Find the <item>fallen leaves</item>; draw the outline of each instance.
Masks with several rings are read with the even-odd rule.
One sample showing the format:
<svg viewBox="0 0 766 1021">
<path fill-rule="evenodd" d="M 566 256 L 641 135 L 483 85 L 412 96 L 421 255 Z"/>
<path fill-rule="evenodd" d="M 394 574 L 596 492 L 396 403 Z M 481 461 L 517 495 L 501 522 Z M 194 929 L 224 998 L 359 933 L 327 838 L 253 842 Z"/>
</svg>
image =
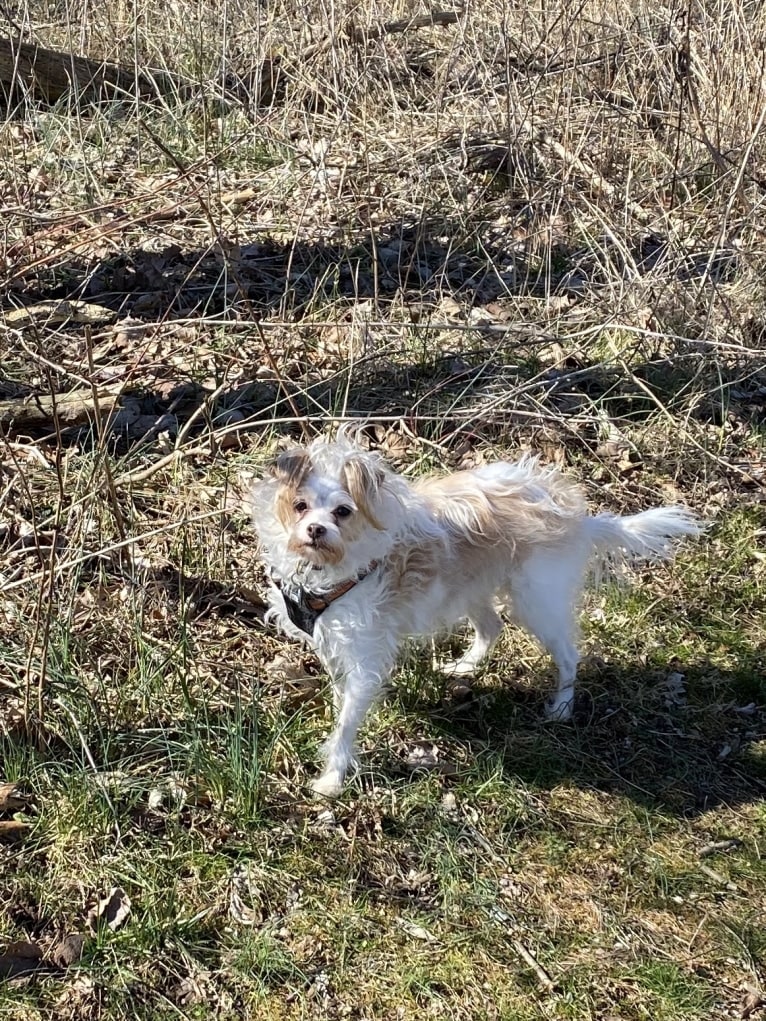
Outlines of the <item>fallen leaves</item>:
<svg viewBox="0 0 766 1021">
<path fill-rule="evenodd" d="M 275 689 L 279 690 L 280 696 L 290 704 L 300 704 L 313 701 L 319 696 L 321 689 L 321 679 L 309 671 L 303 658 L 294 656 L 277 655 L 268 667 L 268 674 L 269 682 Z"/>
<path fill-rule="evenodd" d="M 42 943 L 29 941 L 19 941 L 8 944 L 4 951 L 0 952 L 0 979 L 15 979 L 39 972 L 53 973 L 64 970 L 80 960 L 86 940 L 84 936 L 77 934 L 64 935 L 47 954 Z"/>
<path fill-rule="evenodd" d="M 77 962 L 81 959 L 86 942 L 86 937 L 78 933 L 71 933 L 66 935 L 56 944 L 51 952 L 51 959 L 57 967 L 64 969 Z"/>
<path fill-rule="evenodd" d="M 766 994 L 759 988 L 754 986 L 748 985 L 745 990 L 745 996 L 740 1007 L 739 1016 L 744 1019 L 750 1018 L 754 1014 L 766 1006 Z"/>
<path fill-rule="evenodd" d="M 459 770 L 455 763 L 445 759 L 443 751 L 433 741 L 414 741 L 406 752 L 404 763 L 412 772 L 421 770 L 438 772 L 444 775 L 453 775 Z"/>
<path fill-rule="evenodd" d="M 686 679 L 684 674 L 676 671 L 667 674 L 665 681 L 665 691 L 664 698 L 665 704 L 668 708 L 685 706 L 687 704 L 686 683 Z"/>
<path fill-rule="evenodd" d="M 27 835 L 31 828 L 30 823 L 20 820 L 0 820 L 0 841 L 13 843 L 22 841 Z"/>
<path fill-rule="evenodd" d="M 14 813 L 27 809 L 30 805 L 30 799 L 16 783 L 0 783 L 0 813 Z M 27 835 L 31 829 L 31 822 L 25 819 L 14 818 L 0 820 L 0 842 L 13 843 L 22 841 Z"/>
<path fill-rule="evenodd" d="M 27 806 L 29 802 L 29 798 L 26 794 L 22 793 L 18 785 L 13 783 L 2 783 L 0 786 L 0 812 L 15 811 L 21 810 Z"/>
<path fill-rule="evenodd" d="M 98 901 L 88 912 L 87 923 L 90 931 L 94 936 L 104 926 L 114 932 L 125 924 L 131 912 L 131 900 L 121 887 L 112 887 L 106 897 Z"/>
<path fill-rule="evenodd" d="M 6 325 L 14 329 L 24 329 L 28 327 L 52 326 L 70 321 L 92 325 L 99 325 L 114 318 L 114 313 L 107 308 L 78 300 L 59 300 L 40 302 L 32 305 L 6 311 L 4 315 Z"/>
<path fill-rule="evenodd" d="M 260 894 L 247 868 L 243 866 L 235 869 L 230 876 L 229 889 L 229 914 L 235 922 L 249 927 L 261 924 L 263 917 L 263 912 Z"/>
<path fill-rule="evenodd" d="M 44 966 L 42 950 L 38 944 L 25 941 L 10 943 L 0 955 L 0 979 L 13 978 L 28 974 Z"/>
<path fill-rule="evenodd" d="M 402 931 L 412 938 L 426 942 L 435 942 L 436 938 L 430 931 L 419 925 L 403 917 L 396 918 L 396 923 Z"/>
<path fill-rule="evenodd" d="M 120 886 L 113 886 L 104 897 L 99 897 L 92 904 L 86 917 L 87 933 L 69 931 L 57 939 L 41 937 L 35 941 L 26 940 L 9 943 L 0 953 L 0 979 L 13 979 L 39 972 L 62 975 L 81 960 L 88 942 L 100 932 L 115 932 L 126 924 L 131 914 L 131 900 Z"/>
</svg>

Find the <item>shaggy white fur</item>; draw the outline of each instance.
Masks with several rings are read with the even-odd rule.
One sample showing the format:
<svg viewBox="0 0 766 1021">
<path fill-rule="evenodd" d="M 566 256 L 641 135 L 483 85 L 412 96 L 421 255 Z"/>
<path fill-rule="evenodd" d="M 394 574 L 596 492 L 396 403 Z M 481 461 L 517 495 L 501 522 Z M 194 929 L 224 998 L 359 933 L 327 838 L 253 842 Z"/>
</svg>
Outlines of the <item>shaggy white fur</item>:
<svg viewBox="0 0 766 1021">
<path fill-rule="evenodd" d="M 354 760 L 354 740 L 367 711 L 394 669 L 398 653 L 406 638 L 433 635 L 467 618 L 475 632 L 470 648 L 448 671 L 466 677 L 474 672 L 504 628 L 498 607 L 510 605 L 515 620 L 542 642 L 558 668 L 558 685 L 546 709 L 551 718 L 563 720 L 570 717 L 578 659 L 576 609 L 590 563 L 600 567 L 641 558 L 664 559 L 673 554 L 675 540 L 699 534 L 703 527 L 691 512 L 681 507 L 663 507 L 624 517 L 606 513 L 589 516 L 581 491 L 555 468 L 542 466 L 531 456 L 514 463 L 498 462 L 474 470 L 412 483 L 390 470 L 381 459 L 342 436 L 335 443 L 321 440 L 281 455 L 270 474 L 253 491 L 254 521 L 271 575 L 271 615 L 290 636 L 309 640 L 332 679 L 337 720 L 325 748 L 325 767 L 313 786 L 318 794 L 336 797 Z"/>
</svg>

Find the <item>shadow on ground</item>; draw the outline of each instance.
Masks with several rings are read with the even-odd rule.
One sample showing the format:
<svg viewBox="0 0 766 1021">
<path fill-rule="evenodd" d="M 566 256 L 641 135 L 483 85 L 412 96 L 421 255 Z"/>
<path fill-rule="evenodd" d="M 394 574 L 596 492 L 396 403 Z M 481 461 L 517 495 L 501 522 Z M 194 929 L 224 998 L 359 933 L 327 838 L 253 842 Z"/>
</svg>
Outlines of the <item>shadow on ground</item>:
<svg viewBox="0 0 766 1021">
<path fill-rule="evenodd" d="M 480 241 L 477 237 L 461 242 L 466 236 L 466 225 L 426 217 L 414 225 L 390 224 L 355 239 L 279 242 L 266 236 L 256 241 L 186 251 L 177 243 L 157 248 L 140 247 L 99 262 L 73 261 L 28 277 L 18 274 L 13 290 L 25 302 L 46 299 L 80 299 L 99 304 L 121 315 L 157 322 L 189 317 L 281 314 L 298 322 L 310 310 L 337 303 L 378 302 L 381 310 L 392 303 L 431 302 L 449 294 L 478 306 L 508 294 L 548 295 L 559 289 L 581 290 L 582 280 L 572 281 L 572 252 L 564 245 L 552 249 L 545 259 L 529 260 L 520 254 L 508 231 L 496 231 Z"/>
<path fill-rule="evenodd" d="M 280 243 L 268 238 L 225 249 L 138 248 L 95 264 L 75 261 L 16 282 L 9 304 L 30 304 L 45 299 L 82 299 L 105 307 L 132 323 L 88 352 L 83 327 L 74 322 L 26 339 L 50 361 L 76 367 L 91 364 L 94 383 L 121 387 L 122 410 L 109 421 L 119 452 L 153 443 L 160 432 L 172 435 L 193 415 L 196 425 L 187 435 L 233 423 L 245 431 L 299 416 L 369 415 L 440 420 L 442 434 L 473 418 L 503 426 L 514 420 L 578 415 L 593 401 L 608 400 L 610 414 L 642 417 L 656 412 L 657 402 L 640 384 L 645 382 L 668 408 L 700 386 L 699 352 L 692 347 L 659 353 L 639 341 L 630 361 L 638 385 L 598 366 L 600 352 L 550 356 L 558 337 L 541 326 L 515 323 L 523 297 L 561 301 L 567 306 L 594 299 L 626 254 L 615 251 L 612 263 L 603 264 L 603 247 L 590 253 L 561 243 L 536 260 L 521 253 L 508 228 L 467 238 L 465 226 L 428 216 L 414 226 L 391 224 L 357 241 Z M 652 275 L 652 300 L 668 302 L 662 289 L 730 278 L 739 271 L 736 256 L 724 252 L 707 261 L 673 252 L 662 238 L 636 237 L 631 254 L 632 268 Z M 710 399 L 694 401 L 689 414 L 719 424 L 726 415 L 749 417 L 763 410 L 759 361 L 742 357 L 731 369 L 716 363 Z M 27 399 L 44 392 L 55 376 L 34 387 L 23 359 L 0 380 L 0 394 Z M 279 379 L 257 375 L 267 361 L 258 320 L 275 315 L 286 322 L 282 336 L 269 332 Z M 182 318 L 193 332 L 195 318 L 218 317 L 184 339 L 156 340 L 156 327 Z M 368 318 L 385 321 L 385 329 L 369 330 L 353 316 L 363 307 Z M 320 333 L 328 317 L 341 326 L 341 339 Z M 63 425 L 63 439 L 83 442 L 83 430 Z M 453 299 L 450 334 L 441 301 Z M 194 360 L 201 346 L 209 351 L 204 368 Z M 228 384 L 224 375 L 235 358 L 237 376 Z"/>
<path fill-rule="evenodd" d="M 706 661 L 683 665 L 684 675 L 671 673 L 668 687 L 668 668 L 650 664 L 640 673 L 629 665 L 601 666 L 597 672 L 582 670 L 573 722 L 564 724 L 544 722 L 545 683 L 531 688 L 509 682 L 487 691 L 478 680 L 468 701 L 443 700 L 424 723 L 426 759 L 430 742 L 435 746 L 436 763 L 431 767 L 459 781 L 462 770 L 472 770 L 479 761 L 487 772 L 501 771 L 511 781 L 520 780 L 533 789 L 550 789 L 563 784 L 621 794 L 649 808 L 689 817 L 723 805 L 731 806 L 761 800 L 766 793 L 766 717 L 762 706 L 764 692 L 756 664 L 730 675 Z M 406 743 L 381 766 L 386 773 L 404 775 L 417 768 Z M 372 751 L 371 759 L 380 761 L 380 755 Z"/>
</svg>

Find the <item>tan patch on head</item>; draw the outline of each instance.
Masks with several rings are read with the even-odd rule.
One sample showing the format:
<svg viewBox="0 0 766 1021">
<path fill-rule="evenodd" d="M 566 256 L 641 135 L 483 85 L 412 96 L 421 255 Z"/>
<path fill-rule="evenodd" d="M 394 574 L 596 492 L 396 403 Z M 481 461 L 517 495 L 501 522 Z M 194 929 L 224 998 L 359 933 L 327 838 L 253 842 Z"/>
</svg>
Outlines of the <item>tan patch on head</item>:
<svg viewBox="0 0 766 1021">
<path fill-rule="evenodd" d="M 342 476 L 342 483 L 354 502 L 360 515 L 377 530 L 383 530 L 383 526 L 375 515 L 373 508 L 377 494 L 385 477 L 382 469 L 362 458 L 354 458 L 347 461 L 344 466 Z"/>
<path fill-rule="evenodd" d="M 297 449 L 283 453 L 279 456 L 272 468 L 272 473 L 279 485 L 275 499 L 274 511 L 277 518 L 287 532 L 295 522 L 295 512 L 293 506 L 311 467 L 308 452 L 302 449 Z"/>
<path fill-rule="evenodd" d="M 282 485 L 296 490 L 304 481 L 310 470 L 311 465 L 308 452 L 300 447 L 280 454 L 271 469 L 274 476 Z"/>
</svg>

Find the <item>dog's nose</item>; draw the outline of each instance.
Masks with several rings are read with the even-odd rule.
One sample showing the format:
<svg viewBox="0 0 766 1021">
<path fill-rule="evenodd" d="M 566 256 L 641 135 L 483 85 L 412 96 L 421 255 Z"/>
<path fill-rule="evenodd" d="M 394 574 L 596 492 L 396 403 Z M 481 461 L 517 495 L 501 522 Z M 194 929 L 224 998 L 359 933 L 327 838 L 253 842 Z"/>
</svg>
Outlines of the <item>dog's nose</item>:
<svg viewBox="0 0 766 1021">
<path fill-rule="evenodd" d="M 313 540 L 319 540 L 326 532 L 326 526 L 316 523 L 310 523 L 307 527 L 307 535 Z"/>
</svg>

